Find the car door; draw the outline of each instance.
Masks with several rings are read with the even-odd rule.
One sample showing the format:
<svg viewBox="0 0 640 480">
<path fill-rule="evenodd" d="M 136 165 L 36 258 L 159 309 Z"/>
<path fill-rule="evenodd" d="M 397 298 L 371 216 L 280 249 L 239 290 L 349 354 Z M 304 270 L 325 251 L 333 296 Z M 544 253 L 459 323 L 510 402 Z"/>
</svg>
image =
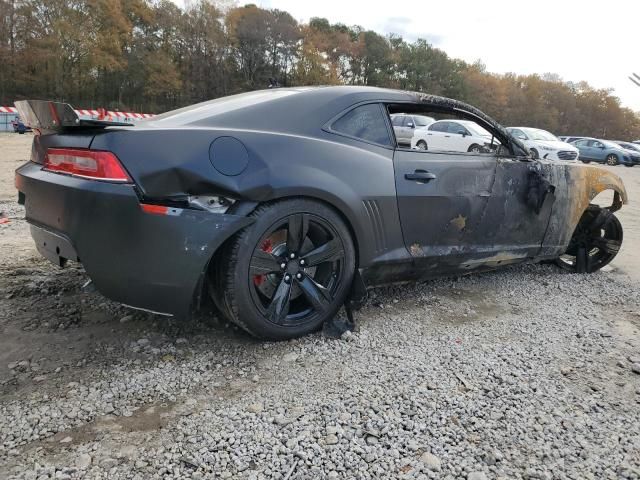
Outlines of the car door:
<svg viewBox="0 0 640 480">
<path fill-rule="evenodd" d="M 396 137 L 396 141 L 400 143 L 407 143 L 403 138 L 404 132 L 403 126 L 405 118 L 405 115 L 398 114 L 393 116 L 392 120 L 392 124 L 394 132 Z"/>
<path fill-rule="evenodd" d="M 579 158 L 584 161 L 585 160 L 590 161 L 594 160 L 593 152 L 590 146 L 591 141 L 587 140 L 577 140 L 573 144 L 579 151 Z"/>
<path fill-rule="evenodd" d="M 467 152 L 471 144 L 475 142 L 475 140 L 465 126 L 457 122 L 449 122 L 448 130 L 450 135 L 450 140 L 453 151 L 460 152 Z"/>
<path fill-rule="evenodd" d="M 447 140 L 451 137 L 448 131 L 449 122 L 444 121 L 440 121 L 429 126 L 426 133 L 426 139 L 429 150 L 439 151 L 443 151 L 447 150 L 449 144 Z"/>
<path fill-rule="evenodd" d="M 522 261 L 535 256 L 540 250 L 551 208 L 546 205 L 543 212 L 536 213 L 527 203 L 530 162 L 525 162 L 508 157 L 499 158 L 494 154 L 435 151 L 431 146 L 425 151 L 397 148 L 394 154 L 394 165 L 399 212 L 405 245 L 424 277 L 458 271 L 466 271 Z"/>
<path fill-rule="evenodd" d="M 604 144 L 598 141 L 592 140 L 594 141 L 590 141 L 590 148 L 592 153 L 593 159 L 599 162 L 605 162 L 606 157 L 608 153 L 607 149 L 606 149 Z"/>
</svg>

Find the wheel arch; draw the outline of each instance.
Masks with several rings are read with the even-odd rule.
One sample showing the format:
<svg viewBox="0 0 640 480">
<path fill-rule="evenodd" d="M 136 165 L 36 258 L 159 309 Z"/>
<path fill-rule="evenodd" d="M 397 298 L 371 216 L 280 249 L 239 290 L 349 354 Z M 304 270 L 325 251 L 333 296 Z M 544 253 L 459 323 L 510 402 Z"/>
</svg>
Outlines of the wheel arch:
<svg viewBox="0 0 640 480">
<path fill-rule="evenodd" d="M 575 189 L 574 194 L 570 197 L 572 205 L 571 226 L 571 234 L 579 222 L 581 217 L 595 198 L 602 193 L 609 191 L 613 191 L 613 199 L 611 205 L 607 207 L 612 213 L 621 209 L 623 205 L 628 203 L 628 196 L 624 185 L 620 177 L 607 169 L 597 166 L 581 167 L 576 173 L 578 175 L 574 184 Z"/>
<path fill-rule="evenodd" d="M 249 216 L 258 208 L 267 204 L 296 199 L 308 199 L 322 204 L 328 207 L 342 219 L 351 236 L 354 245 L 356 274 L 360 265 L 361 253 L 360 247 L 362 238 L 357 232 L 353 219 L 353 215 L 347 215 L 344 209 L 339 208 L 345 206 L 341 199 L 329 196 L 333 201 L 327 199 L 326 191 L 323 195 L 311 191 L 304 194 L 283 194 L 262 202 L 239 202 L 235 209 L 235 213 L 241 213 L 242 215 Z M 193 293 L 193 298 L 192 307 L 199 309 L 208 297 L 207 293 L 208 283 L 210 280 L 210 274 L 218 265 L 226 251 L 229 245 L 240 232 L 251 225 L 251 223 L 237 230 L 232 234 L 226 238 L 224 242 L 212 253 L 203 270 L 197 283 Z"/>
</svg>

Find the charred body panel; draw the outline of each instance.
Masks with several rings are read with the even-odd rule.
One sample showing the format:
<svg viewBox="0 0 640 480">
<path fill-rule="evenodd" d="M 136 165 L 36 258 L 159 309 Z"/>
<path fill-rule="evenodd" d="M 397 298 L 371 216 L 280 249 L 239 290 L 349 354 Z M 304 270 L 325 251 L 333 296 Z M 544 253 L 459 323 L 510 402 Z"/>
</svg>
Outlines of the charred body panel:
<svg viewBox="0 0 640 480">
<path fill-rule="evenodd" d="M 254 222 L 253 209 L 284 199 L 309 198 L 333 208 L 344 221 L 354 243 L 359 282 L 372 285 L 489 269 L 508 264 L 556 257 L 564 251 L 581 216 L 597 192 L 613 188 L 620 202 L 627 202 L 621 179 L 601 168 L 531 160 L 523 146 L 494 121 L 471 106 L 445 98 L 409 92 L 363 87 L 308 88 L 286 89 L 233 96 L 171 112 L 134 127 L 92 125 L 90 129 L 58 127 L 35 139 L 31 162 L 18 169 L 16 185 L 26 200 L 27 219 L 35 226 L 35 241 L 57 243 L 63 255 L 47 247 L 42 252 L 58 264 L 68 257 L 78 257 L 102 294 L 135 307 L 182 316 L 189 311 L 201 289 L 211 259 L 238 233 Z M 501 155 L 463 158 L 454 154 L 410 151 L 335 134 L 326 126 L 354 107 L 368 103 L 427 106 L 473 119 L 496 135 L 505 149 Z M 131 184 L 121 185 L 78 179 L 41 170 L 49 148 L 72 148 L 113 152 L 131 177 Z M 221 196 L 235 202 L 225 213 L 213 213 L 191 198 Z M 145 203 L 170 209 L 167 215 L 153 215 L 141 208 Z M 434 176 L 423 182 L 421 170 L 426 170 Z"/>
<path fill-rule="evenodd" d="M 628 200 L 627 192 L 620 178 L 608 170 L 597 166 L 574 164 L 564 164 L 546 161 L 542 161 L 541 166 L 550 182 L 556 186 L 555 195 L 555 201 L 552 207 L 552 213 L 540 256 L 552 258 L 564 252 L 581 217 L 591 202 L 599 193 L 610 190 L 614 192 L 614 199 L 612 205 L 608 208 L 613 212 L 619 210 Z"/>
</svg>

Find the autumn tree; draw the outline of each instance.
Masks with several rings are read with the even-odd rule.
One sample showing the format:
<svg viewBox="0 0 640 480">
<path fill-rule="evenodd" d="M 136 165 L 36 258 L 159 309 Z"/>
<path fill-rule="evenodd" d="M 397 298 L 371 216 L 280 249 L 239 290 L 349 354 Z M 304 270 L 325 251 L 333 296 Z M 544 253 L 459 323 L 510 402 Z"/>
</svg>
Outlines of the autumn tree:
<svg viewBox="0 0 640 480">
<path fill-rule="evenodd" d="M 330 84 L 370 85 L 424 92 L 460 99 L 477 106 L 504 124 L 540 127 L 556 133 L 626 139 L 640 139 L 640 119 L 636 113 L 622 106 L 611 90 L 594 88 L 585 82 L 570 83 L 553 74 L 533 75 L 491 74 L 479 60 L 472 64 L 453 58 L 423 39 L 410 42 L 395 34 L 386 35 L 354 25 L 333 24 L 324 18 L 313 18 L 301 25 L 286 11 L 262 8 L 252 4 L 237 7 L 232 0 L 187 0 L 183 9 L 170 0 L 0 0 L 0 104 L 9 105 L 21 98 L 45 98 L 65 101 L 82 108 L 101 107 L 159 112 L 204 100 L 268 86 L 270 77 L 284 86 Z"/>
</svg>

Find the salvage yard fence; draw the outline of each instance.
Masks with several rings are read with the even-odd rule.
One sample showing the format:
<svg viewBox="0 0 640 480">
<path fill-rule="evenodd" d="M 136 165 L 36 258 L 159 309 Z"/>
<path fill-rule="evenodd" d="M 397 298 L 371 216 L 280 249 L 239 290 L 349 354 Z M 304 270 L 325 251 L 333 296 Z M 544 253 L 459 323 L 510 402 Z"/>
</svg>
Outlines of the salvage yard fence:
<svg viewBox="0 0 640 480">
<path fill-rule="evenodd" d="M 77 109 L 75 111 L 81 119 L 97 119 L 118 121 L 119 120 L 133 121 L 133 122 L 142 120 L 155 116 L 153 114 L 130 112 L 112 111 L 88 109 Z M 18 116 L 18 110 L 14 107 L 6 107 L 0 106 L 0 132 L 5 131 L 14 131 L 12 123 Z"/>
</svg>

